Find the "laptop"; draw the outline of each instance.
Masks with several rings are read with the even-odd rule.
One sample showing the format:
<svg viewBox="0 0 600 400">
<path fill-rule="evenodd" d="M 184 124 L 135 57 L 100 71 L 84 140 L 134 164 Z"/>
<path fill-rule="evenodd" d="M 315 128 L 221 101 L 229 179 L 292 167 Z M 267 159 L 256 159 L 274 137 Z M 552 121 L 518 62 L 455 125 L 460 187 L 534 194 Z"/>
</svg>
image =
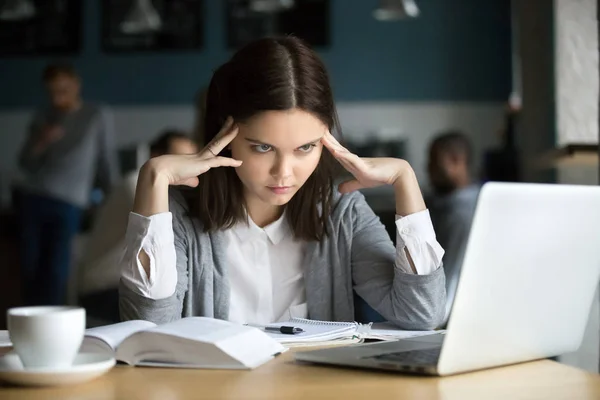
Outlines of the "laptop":
<svg viewBox="0 0 600 400">
<path fill-rule="evenodd" d="M 441 376 L 547 358 L 575 351 L 581 344 L 600 275 L 600 187 L 587 186 L 511 183 L 487 183 L 481 189 L 463 260 L 462 270 L 446 333 L 391 342 L 382 342 L 295 353 L 296 360 L 342 366 L 367 368 Z"/>
</svg>

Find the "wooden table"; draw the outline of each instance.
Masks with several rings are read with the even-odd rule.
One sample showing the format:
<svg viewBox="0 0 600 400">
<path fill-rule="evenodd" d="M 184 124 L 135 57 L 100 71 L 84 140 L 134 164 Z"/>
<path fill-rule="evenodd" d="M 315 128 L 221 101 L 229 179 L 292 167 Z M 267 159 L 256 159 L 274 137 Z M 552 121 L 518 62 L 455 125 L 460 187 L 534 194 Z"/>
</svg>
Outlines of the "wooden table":
<svg viewBox="0 0 600 400">
<path fill-rule="evenodd" d="M 27 400 L 121 399 L 168 400 L 193 399 L 300 399 L 304 400 L 321 399 L 350 399 L 367 398 L 371 400 L 388 399 L 504 399 L 578 399 L 600 399 L 600 376 L 589 373 L 551 361 L 540 361 L 443 378 L 411 376 L 373 371 L 348 369 L 302 364 L 294 361 L 291 351 L 252 371 L 163 369 L 155 368 L 137 368 L 118 366 L 102 377 L 88 383 L 60 388 L 35 389 L 12 387 L 0 387 L 0 399 Z"/>
</svg>

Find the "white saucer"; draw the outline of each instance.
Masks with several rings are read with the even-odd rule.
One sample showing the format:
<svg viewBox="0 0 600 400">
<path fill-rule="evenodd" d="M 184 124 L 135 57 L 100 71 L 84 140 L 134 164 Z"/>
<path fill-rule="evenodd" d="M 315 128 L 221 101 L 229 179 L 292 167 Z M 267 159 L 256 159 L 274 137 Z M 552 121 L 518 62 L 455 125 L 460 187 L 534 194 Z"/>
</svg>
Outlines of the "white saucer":
<svg viewBox="0 0 600 400">
<path fill-rule="evenodd" d="M 58 369 L 38 368 L 25 369 L 22 364 L 20 359 L 16 353 L 12 352 L 0 358 L 0 380 L 17 385 L 34 386 L 58 386 L 84 382 L 97 377 L 105 373 L 115 365 L 116 361 L 112 356 L 96 353 L 79 353 L 71 367 Z"/>
</svg>

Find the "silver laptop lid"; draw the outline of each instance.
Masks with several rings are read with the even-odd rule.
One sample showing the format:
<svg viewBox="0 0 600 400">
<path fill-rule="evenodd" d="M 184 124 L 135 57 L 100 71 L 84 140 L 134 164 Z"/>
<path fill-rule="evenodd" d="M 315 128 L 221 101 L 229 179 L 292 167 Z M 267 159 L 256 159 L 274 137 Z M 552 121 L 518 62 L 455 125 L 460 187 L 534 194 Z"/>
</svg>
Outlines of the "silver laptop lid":
<svg viewBox="0 0 600 400">
<path fill-rule="evenodd" d="M 443 375 L 552 356 L 575 351 L 581 343 L 593 298 L 600 276 L 600 187 L 585 186 L 499 183 L 488 183 L 482 188 L 467 245 L 459 284 L 438 367 L 438 373 Z"/>
</svg>

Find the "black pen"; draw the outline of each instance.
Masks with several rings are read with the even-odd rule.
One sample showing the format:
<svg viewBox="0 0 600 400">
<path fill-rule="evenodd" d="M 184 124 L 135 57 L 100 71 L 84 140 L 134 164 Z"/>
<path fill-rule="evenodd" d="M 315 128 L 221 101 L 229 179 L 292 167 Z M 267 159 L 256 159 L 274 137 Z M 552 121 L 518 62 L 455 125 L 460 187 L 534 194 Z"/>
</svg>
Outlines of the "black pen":
<svg viewBox="0 0 600 400">
<path fill-rule="evenodd" d="M 262 329 L 269 332 L 275 332 L 285 334 L 297 334 L 302 333 L 305 331 L 301 328 L 290 326 L 261 326 L 249 324 L 246 325 L 251 326 Z"/>
</svg>

